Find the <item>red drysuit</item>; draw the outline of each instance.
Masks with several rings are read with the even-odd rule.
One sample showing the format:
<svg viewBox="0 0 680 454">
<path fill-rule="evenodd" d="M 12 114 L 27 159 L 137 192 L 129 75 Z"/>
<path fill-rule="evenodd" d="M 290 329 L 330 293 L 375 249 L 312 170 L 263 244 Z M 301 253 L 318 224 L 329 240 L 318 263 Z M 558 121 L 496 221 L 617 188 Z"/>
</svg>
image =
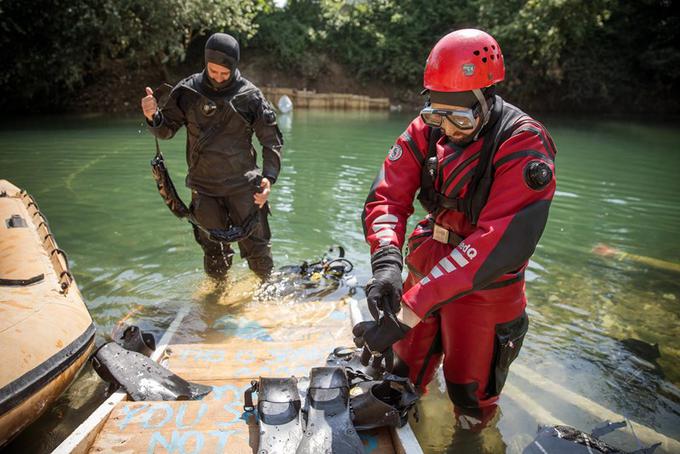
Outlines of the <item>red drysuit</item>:
<svg viewBox="0 0 680 454">
<path fill-rule="evenodd" d="M 477 140 L 464 147 L 456 146 L 443 135 L 436 143 L 437 171 L 434 181 L 435 190 L 449 198 L 465 198 L 485 141 L 493 141 L 495 136 L 506 138 L 495 149 L 488 198 L 478 214 L 478 220 L 474 226 L 465 212 L 441 208 L 420 221 L 408 240 L 408 254 L 405 260 L 408 270 L 402 301 L 423 320 L 393 347 L 401 368 L 418 387 L 430 382 L 441 359 L 450 397 L 457 407 L 479 409 L 494 404 L 503 386 L 510 364 L 516 357 L 527 329 L 524 271 L 546 224 L 550 204 L 555 190 L 554 161 L 556 151 L 551 138 L 543 126 L 497 96 L 491 118 Z M 421 186 L 421 170 L 428 154 L 431 129 L 417 117 L 396 141 L 371 189 L 363 214 L 364 231 L 372 253 L 381 247 L 392 246 L 403 249 L 407 218 L 412 214 L 414 197 Z M 447 231 L 463 240 L 459 242 L 440 237 Z M 438 232 L 439 241 L 432 236 L 436 223 Z M 498 121 L 504 122 L 502 127 L 492 127 Z"/>
</svg>

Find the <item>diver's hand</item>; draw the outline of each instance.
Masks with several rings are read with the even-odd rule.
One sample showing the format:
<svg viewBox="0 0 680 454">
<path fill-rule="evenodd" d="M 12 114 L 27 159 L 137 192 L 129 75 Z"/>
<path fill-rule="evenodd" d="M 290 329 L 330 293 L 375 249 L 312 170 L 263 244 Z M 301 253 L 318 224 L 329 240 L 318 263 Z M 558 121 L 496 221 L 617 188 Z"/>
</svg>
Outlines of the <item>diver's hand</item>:
<svg viewBox="0 0 680 454">
<path fill-rule="evenodd" d="M 266 178 L 262 178 L 260 185 L 261 191 L 254 194 L 254 200 L 255 204 L 262 208 L 267 201 L 271 190 L 271 185 L 270 181 Z"/>
<path fill-rule="evenodd" d="M 370 313 L 376 321 L 379 319 L 381 311 L 389 310 L 394 314 L 398 313 L 401 308 L 402 284 L 401 274 L 402 268 L 402 258 L 401 251 L 393 245 L 377 250 L 373 255 L 371 261 L 373 276 L 366 285 L 367 302 Z"/>
<path fill-rule="evenodd" d="M 393 365 L 394 354 L 391 346 L 396 342 L 404 338 L 411 328 L 398 320 L 394 314 L 388 313 L 381 317 L 379 321 L 363 321 L 354 326 L 353 331 L 355 344 L 360 348 L 363 348 L 361 360 L 364 365 L 370 364 L 376 368 L 382 368 L 391 372 Z"/>
<path fill-rule="evenodd" d="M 141 107 L 144 115 L 149 122 L 153 122 L 153 115 L 157 112 L 158 108 L 157 101 L 153 95 L 153 91 L 150 87 L 146 87 L 146 95 L 141 101 Z"/>
</svg>

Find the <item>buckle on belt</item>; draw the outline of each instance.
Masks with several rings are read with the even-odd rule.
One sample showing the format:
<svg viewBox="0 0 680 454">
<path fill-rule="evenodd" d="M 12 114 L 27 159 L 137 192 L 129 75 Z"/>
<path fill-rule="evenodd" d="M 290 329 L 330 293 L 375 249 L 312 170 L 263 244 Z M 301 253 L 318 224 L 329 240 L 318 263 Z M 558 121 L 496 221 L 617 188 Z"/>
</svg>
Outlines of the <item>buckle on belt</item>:
<svg viewBox="0 0 680 454">
<path fill-rule="evenodd" d="M 450 231 L 440 225 L 435 223 L 434 226 L 432 239 L 441 243 L 447 244 L 449 243 Z"/>
</svg>

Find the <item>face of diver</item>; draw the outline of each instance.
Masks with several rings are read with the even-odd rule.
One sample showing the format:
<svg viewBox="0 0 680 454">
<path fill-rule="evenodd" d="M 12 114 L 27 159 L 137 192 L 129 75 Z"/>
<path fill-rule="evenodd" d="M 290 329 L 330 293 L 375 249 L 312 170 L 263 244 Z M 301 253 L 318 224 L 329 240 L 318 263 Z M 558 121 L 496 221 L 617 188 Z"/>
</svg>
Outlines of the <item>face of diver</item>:
<svg viewBox="0 0 680 454">
<path fill-rule="evenodd" d="M 443 120 L 440 127 L 444 133 L 454 144 L 461 145 L 467 144 L 476 132 L 480 121 L 480 117 L 476 117 L 473 129 L 461 130 L 457 126 L 447 119 Z M 435 109 L 450 110 L 468 110 L 468 107 L 450 105 L 441 103 L 432 103 L 431 107 Z"/>
<path fill-rule="evenodd" d="M 231 70 L 228 68 L 212 62 L 208 62 L 207 65 L 208 76 L 219 85 L 225 82 L 230 78 L 231 74 Z"/>
</svg>

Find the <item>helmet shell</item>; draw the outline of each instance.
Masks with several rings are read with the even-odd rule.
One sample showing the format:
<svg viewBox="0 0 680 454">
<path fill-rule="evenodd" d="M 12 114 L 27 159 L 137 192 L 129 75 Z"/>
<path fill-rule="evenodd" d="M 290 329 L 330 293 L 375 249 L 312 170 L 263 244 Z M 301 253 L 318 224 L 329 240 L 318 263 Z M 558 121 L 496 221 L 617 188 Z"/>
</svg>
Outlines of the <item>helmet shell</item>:
<svg viewBox="0 0 680 454">
<path fill-rule="evenodd" d="M 449 33 L 438 41 L 430 53 L 426 65 L 424 75 L 424 87 L 432 91 L 449 92 L 467 91 L 487 87 L 504 80 L 505 74 L 504 60 L 500 47 L 494 38 L 486 32 L 475 29 L 463 29 Z"/>
</svg>

